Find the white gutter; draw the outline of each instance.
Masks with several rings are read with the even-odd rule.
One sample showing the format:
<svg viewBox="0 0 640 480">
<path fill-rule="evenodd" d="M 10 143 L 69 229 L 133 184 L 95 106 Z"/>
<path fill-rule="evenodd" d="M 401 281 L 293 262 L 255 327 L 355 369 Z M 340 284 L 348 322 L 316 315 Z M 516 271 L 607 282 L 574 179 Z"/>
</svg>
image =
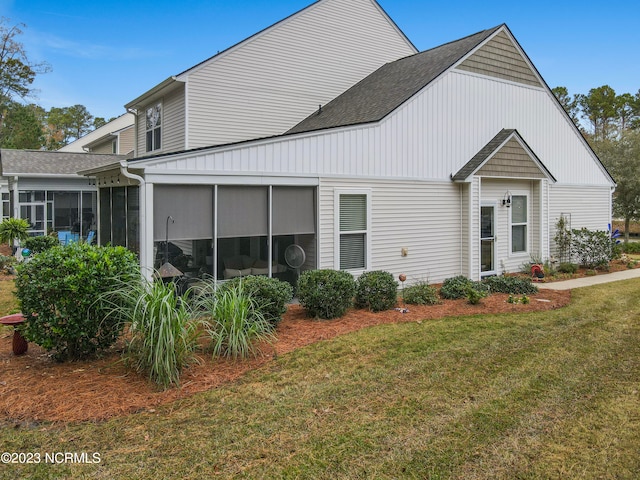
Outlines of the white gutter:
<svg viewBox="0 0 640 480">
<path fill-rule="evenodd" d="M 138 230 L 140 234 L 140 261 L 141 271 L 144 277 L 148 279 L 152 279 L 153 267 L 153 263 L 149 263 L 149 252 L 152 251 L 147 243 L 146 208 L 146 180 L 141 176 L 128 171 L 128 164 L 124 159 L 120 163 L 120 173 L 125 177 L 137 181 L 140 187 L 139 196 L 139 226 Z"/>
</svg>

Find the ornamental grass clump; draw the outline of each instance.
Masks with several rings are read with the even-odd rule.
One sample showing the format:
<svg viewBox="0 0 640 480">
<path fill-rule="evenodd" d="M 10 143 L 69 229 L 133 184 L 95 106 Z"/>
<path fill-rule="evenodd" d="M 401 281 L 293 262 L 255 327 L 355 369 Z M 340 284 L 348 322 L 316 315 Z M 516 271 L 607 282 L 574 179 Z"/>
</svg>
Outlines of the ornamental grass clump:
<svg viewBox="0 0 640 480">
<path fill-rule="evenodd" d="M 186 302 L 179 296 L 174 283 L 152 282 L 143 280 L 125 284 L 118 290 L 107 295 L 114 307 L 111 313 L 126 320 L 130 335 L 123 357 L 126 365 L 147 376 L 153 382 L 166 389 L 172 385 L 179 385 L 181 371 L 195 361 L 195 350 L 198 344 L 198 324 L 193 318 Z"/>
<path fill-rule="evenodd" d="M 373 312 L 377 312 L 387 310 L 394 308 L 397 302 L 397 293 L 398 283 L 393 277 L 391 273 L 384 271 L 370 271 L 362 274 L 356 281 L 355 306 L 358 308 L 367 308 Z"/>
<path fill-rule="evenodd" d="M 216 290 L 214 284 L 210 284 L 201 290 L 195 300 L 196 315 L 200 317 L 206 331 L 211 340 L 211 349 L 214 357 L 224 357 L 236 360 L 256 356 L 260 353 L 259 344 L 263 342 L 273 343 L 276 338 L 272 324 L 260 309 L 259 302 L 247 292 L 243 282 L 237 282 Z"/>
<path fill-rule="evenodd" d="M 254 299 L 257 305 L 257 308 L 274 327 L 281 321 L 282 315 L 287 311 L 287 305 L 291 300 L 293 296 L 293 288 L 289 283 L 262 275 L 254 275 L 245 277 L 237 277 L 219 286 L 218 291 L 223 290 L 232 286 L 242 284 L 244 291 Z"/>
<path fill-rule="evenodd" d="M 331 319 L 343 316 L 352 305 L 356 287 L 355 281 L 350 273 L 343 271 L 330 270 L 309 270 L 302 273 L 298 281 L 298 296 L 300 303 L 306 311 L 308 316 L 320 319 Z"/>
</svg>

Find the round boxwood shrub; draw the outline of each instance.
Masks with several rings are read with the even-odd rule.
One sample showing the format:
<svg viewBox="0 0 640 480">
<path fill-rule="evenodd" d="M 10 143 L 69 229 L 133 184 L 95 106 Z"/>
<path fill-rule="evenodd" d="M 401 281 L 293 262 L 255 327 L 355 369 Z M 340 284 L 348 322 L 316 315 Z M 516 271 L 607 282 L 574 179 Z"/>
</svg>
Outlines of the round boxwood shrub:
<svg viewBox="0 0 640 480">
<path fill-rule="evenodd" d="M 425 282 L 421 282 L 406 288 L 403 292 L 403 299 L 406 304 L 419 305 L 434 305 L 440 303 L 436 288 Z"/>
<path fill-rule="evenodd" d="M 440 290 L 441 297 L 447 299 L 454 299 L 467 298 L 469 294 L 469 289 L 474 290 L 481 294 L 486 294 L 488 289 L 489 288 L 479 282 L 473 281 L 461 275 L 455 277 L 449 278 L 444 281 Z"/>
<path fill-rule="evenodd" d="M 220 288 L 223 291 L 231 287 L 236 288 L 238 284 L 242 284 L 243 292 L 253 298 L 256 304 L 256 307 L 270 324 L 275 327 L 280 321 L 287 309 L 287 305 L 291 300 L 293 296 L 293 287 L 288 283 L 275 278 L 259 275 L 254 275 L 245 277 L 237 277 L 223 284 Z"/>
<path fill-rule="evenodd" d="M 368 308 L 374 312 L 388 310 L 396 306 L 397 300 L 397 294 L 398 282 L 394 280 L 393 275 L 385 271 L 370 271 L 362 274 L 356 281 L 355 306 L 358 308 Z"/>
<path fill-rule="evenodd" d="M 300 303 L 305 309 L 308 316 L 317 318 L 330 319 L 342 316 L 352 304 L 355 291 L 355 281 L 350 273 L 344 271 L 328 270 L 310 270 L 302 273 L 298 281 L 298 296 Z"/>
<path fill-rule="evenodd" d="M 101 247 L 78 243 L 74 243 L 64 246 L 57 246 L 42 252 L 20 266 L 16 280 L 17 296 L 23 313 L 28 317 L 23 326 L 23 334 L 29 340 L 54 353 L 55 358 L 60 361 L 85 358 L 108 348 L 115 343 L 122 330 L 124 320 L 117 315 L 108 315 L 113 309 L 113 303 L 107 299 L 108 294 L 117 290 L 122 286 L 122 282 L 132 281 L 140 276 L 137 260 L 134 254 L 123 247 Z"/>
<path fill-rule="evenodd" d="M 36 236 L 34 237 L 30 237 L 23 241 L 23 246 L 28 249 L 34 254 L 40 253 L 51 248 L 60 244 L 56 237 L 48 236 Z"/>
</svg>

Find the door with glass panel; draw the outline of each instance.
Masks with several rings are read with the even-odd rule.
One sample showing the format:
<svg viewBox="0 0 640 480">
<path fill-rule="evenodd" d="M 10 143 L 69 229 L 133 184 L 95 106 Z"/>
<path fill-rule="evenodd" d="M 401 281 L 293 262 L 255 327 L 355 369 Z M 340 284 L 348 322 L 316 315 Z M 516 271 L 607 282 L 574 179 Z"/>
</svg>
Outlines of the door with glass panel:
<svg viewBox="0 0 640 480">
<path fill-rule="evenodd" d="M 480 237 L 480 266 L 481 276 L 492 275 L 496 274 L 495 259 L 495 245 L 496 241 L 495 230 L 495 206 L 491 205 L 481 206 Z"/>
<path fill-rule="evenodd" d="M 45 213 L 46 203 L 29 203 L 20 205 L 20 218 L 25 219 L 29 224 L 28 234 L 32 236 L 46 235 L 46 222 Z"/>
</svg>

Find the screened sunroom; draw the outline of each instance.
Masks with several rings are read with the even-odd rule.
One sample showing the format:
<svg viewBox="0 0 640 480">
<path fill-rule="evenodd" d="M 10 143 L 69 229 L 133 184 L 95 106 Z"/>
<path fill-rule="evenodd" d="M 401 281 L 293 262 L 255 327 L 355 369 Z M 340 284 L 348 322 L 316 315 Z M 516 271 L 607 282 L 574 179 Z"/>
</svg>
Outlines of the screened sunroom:
<svg viewBox="0 0 640 480">
<path fill-rule="evenodd" d="M 247 185 L 178 185 L 152 184 L 152 212 L 146 211 L 146 221 L 152 224 L 153 266 L 156 270 L 168 262 L 189 278 L 212 276 L 219 281 L 250 275 L 264 275 L 294 283 L 300 271 L 316 268 L 317 218 L 317 191 L 315 186 Z M 126 246 L 135 251 L 139 244 L 140 190 L 138 186 L 112 187 L 100 188 L 100 242 Z"/>
</svg>

